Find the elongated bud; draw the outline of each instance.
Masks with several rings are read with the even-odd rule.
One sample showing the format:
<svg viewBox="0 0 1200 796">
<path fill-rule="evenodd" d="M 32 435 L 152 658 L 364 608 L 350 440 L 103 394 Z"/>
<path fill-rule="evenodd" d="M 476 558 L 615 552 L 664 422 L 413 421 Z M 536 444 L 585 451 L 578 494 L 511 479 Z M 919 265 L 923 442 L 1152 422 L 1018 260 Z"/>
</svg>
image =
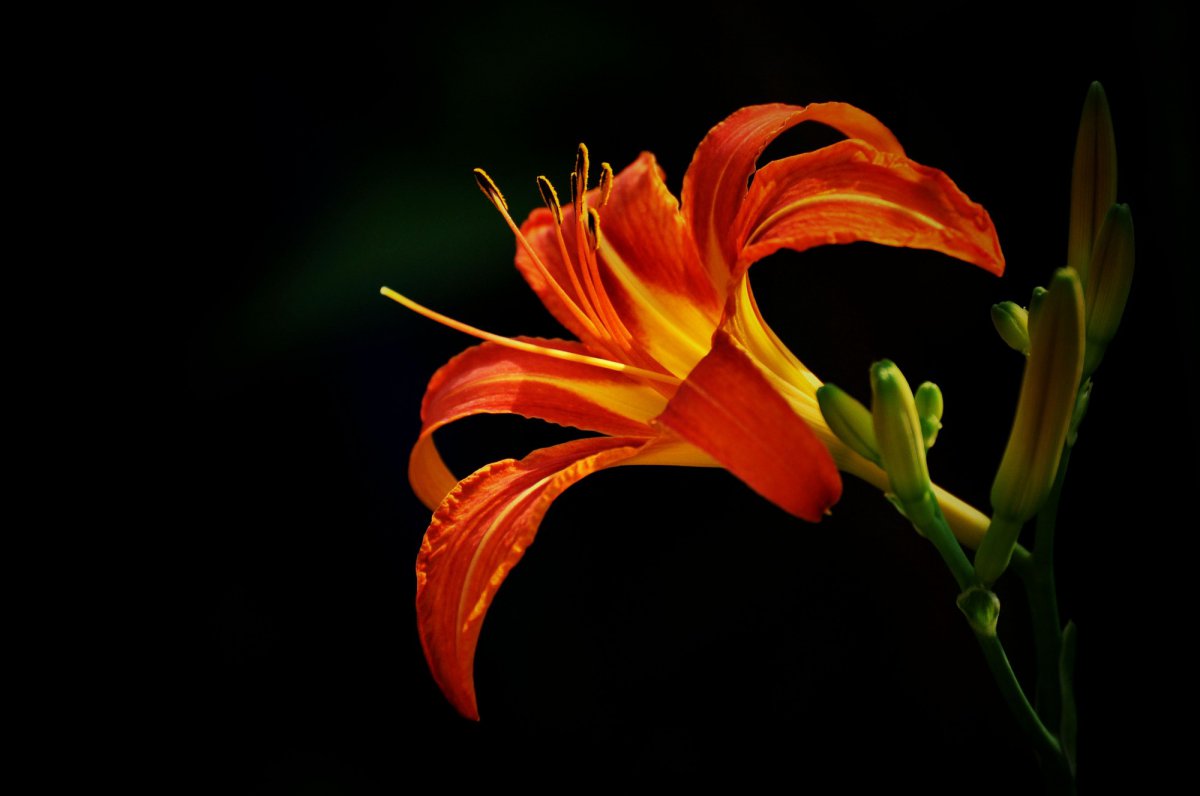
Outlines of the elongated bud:
<svg viewBox="0 0 1200 796">
<path fill-rule="evenodd" d="M 1052 485 L 1075 409 L 1084 356 L 1084 314 L 1082 290 L 1076 273 L 1071 269 L 1058 269 L 1053 278 L 1050 287 L 1033 312 L 1030 355 L 1026 363 L 1016 414 L 1005 451 L 991 491 L 993 520 L 976 556 L 976 570 L 983 581 L 990 584 L 1006 569 L 1022 525 L 1039 510 Z"/>
<path fill-rule="evenodd" d="M 1027 356 L 1029 351 L 1028 311 L 1010 300 L 991 306 L 991 318 L 994 326 L 1001 337 L 1011 348 Z"/>
<path fill-rule="evenodd" d="M 944 406 L 942 394 L 939 387 L 931 382 L 924 382 L 917 389 L 914 398 L 926 450 L 927 451 L 934 445 L 939 431 L 942 427 L 941 418 L 943 414 Z"/>
<path fill-rule="evenodd" d="M 1086 282 L 1091 253 L 1107 212 L 1116 201 L 1117 183 L 1117 162 L 1113 127 L 1105 92 L 1097 81 L 1091 85 L 1084 105 L 1077 137 L 1072 176 L 1070 221 L 1067 264 L 1079 273 L 1081 281 Z"/>
<path fill-rule="evenodd" d="M 901 371 L 890 360 L 882 360 L 872 365 L 871 378 L 873 397 L 872 414 L 876 440 L 883 466 L 888 474 L 893 493 L 903 506 L 905 515 L 918 527 L 924 527 L 927 513 L 931 511 L 930 482 L 925 455 L 925 444 L 913 394 Z"/>
<path fill-rule="evenodd" d="M 827 383 L 817 390 L 817 399 L 823 416 L 833 433 L 844 443 L 854 451 L 877 465 L 882 465 L 876 440 L 871 412 L 858 401 L 835 385 Z"/>
<path fill-rule="evenodd" d="M 1036 323 L 1043 300 L 1047 292 L 1045 288 L 1038 286 L 1033 289 L 1029 305 L 1027 327 L 1030 335 L 1032 336 L 1034 326 Z"/>
<path fill-rule="evenodd" d="M 1087 349 L 1084 370 L 1085 376 L 1094 372 L 1119 326 L 1129 294 L 1134 268 L 1134 232 L 1132 216 L 1127 205 L 1117 203 L 1109 210 L 1096 241 L 1087 278 L 1084 283 Z"/>
</svg>

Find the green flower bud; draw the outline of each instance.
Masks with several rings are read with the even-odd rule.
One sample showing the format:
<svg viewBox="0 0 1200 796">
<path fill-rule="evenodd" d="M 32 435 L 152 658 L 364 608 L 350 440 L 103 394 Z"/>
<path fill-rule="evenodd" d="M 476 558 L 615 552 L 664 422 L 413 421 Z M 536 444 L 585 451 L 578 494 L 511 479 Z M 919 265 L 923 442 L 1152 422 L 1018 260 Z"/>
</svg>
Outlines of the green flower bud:
<svg viewBox="0 0 1200 796">
<path fill-rule="evenodd" d="M 883 466 L 888 473 L 892 491 L 904 507 L 906 516 L 920 528 L 932 508 L 930 484 L 925 455 L 925 444 L 912 391 L 901 372 L 891 361 L 883 360 L 872 365 L 871 376 L 873 398 L 872 413 L 875 435 Z"/>
<path fill-rule="evenodd" d="M 1089 264 L 1097 236 L 1110 207 L 1116 202 L 1117 182 L 1117 160 L 1112 122 L 1104 90 L 1099 83 L 1092 83 L 1085 101 L 1077 137 L 1071 185 L 1071 207 L 1067 264 L 1079 273 L 1081 281 L 1087 282 Z"/>
<path fill-rule="evenodd" d="M 1087 347 L 1084 370 L 1085 375 L 1090 375 L 1099 364 L 1109 343 L 1115 335 L 1124 311 L 1132 280 L 1135 256 L 1134 249 L 1134 231 L 1131 213 L 1126 204 L 1112 205 L 1105 219 L 1095 243 L 1087 277 L 1084 281 L 1084 296 L 1086 312 L 1086 333 Z"/>
<path fill-rule="evenodd" d="M 1060 269 L 1055 273 L 1049 289 L 1032 311 L 1031 350 L 1025 368 L 1016 414 L 1006 449 L 991 491 L 993 520 L 976 556 L 976 569 L 984 583 L 991 583 L 1006 569 L 1021 526 L 1039 510 L 1052 485 L 1075 409 L 1082 370 L 1085 344 L 1083 296 L 1078 277 L 1072 269 Z"/>
<path fill-rule="evenodd" d="M 1001 303 L 993 305 L 991 309 L 991 318 L 994 326 L 1001 337 L 1011 348 L 1027 356 L 1029 352 L 1028 311 L 1011 301 L 1006 301 Z"/>
<path fill-rule="evenodd" d="M 942 427 L 941 419 L 944 408 L 943 398 L 939 387 L 931 382 L 924 382 L 918 388 L 915 394 L 915 403 L 921 427 L 925 447 L 927 451 L 934 445 L 939 431 Z"/>
<path fill-rule="evenodd" d="M 1038 286 L 1032 290 L 1028 311 L 1028 319 L 1027 326 L 1031 336 L 1033 332 L 1033 327 L 1035 324 L 1044 298 L 1047 293 L 1045 288 Z"/>
<path fill-rule="evenodd" d="M 823 416 L 835 436 L 860 455 L 879 466 L 881 461 L 875 436 L 872 416 L 869 410 L 858 401 L 833 384 L 825 384 L 817 390 L 817 399 Z"/>
</svg>

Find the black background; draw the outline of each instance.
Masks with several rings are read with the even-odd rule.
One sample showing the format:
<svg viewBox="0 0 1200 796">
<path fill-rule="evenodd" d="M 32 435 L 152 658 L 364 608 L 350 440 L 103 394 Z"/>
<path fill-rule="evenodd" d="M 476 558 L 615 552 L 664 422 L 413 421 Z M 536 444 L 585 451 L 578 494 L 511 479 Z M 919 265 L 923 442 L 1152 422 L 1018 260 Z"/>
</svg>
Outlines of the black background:
<svg viewBox="0 0 1200 796">
<path fill-rule="evenodd" d="M 415 631 L 413 560 L 430 515 L 412 495 L 404 473 L 425 383 L 439 365 L 472 342 L 378 296 L 383 283 L 465 321 L 502 334 L 562 334 L 512 268 L 512 237 L 473 184 L 471 168 L 487 167 L 521 219 L 538 201 L 532 177 L 545 172 L 563 187 L 579 140 L 618 170 L 646 149 L 658 155 L 674 193 L 704 132 L 738 107 L 759 102 L 851 101 L 883 120 L 915 160 L 944 170 L 994 217 L 1009 264 L 1002 280 L 937 254 L 857 245 L 778 255 L 755 266 L 755 288 L 766 319 L 814 373 L 868 399 L 867 366 L 886 355 L 915 382 L 935 380 L 946 394 L 945 428 L 929 459 L 935 480 L 983 508 L 1014 406 L 1021 364 L 990 329 L 990 303 L 1027 297 L 1065 258 L 1070 161 L 1079 110 L 1090 80 L 1103 81 L 1113 109 L 1121 168 L 1119 196 L 1133 207 L 1139 269 L 1122 332 L 1101 369 L 1060 515 L 1062 611 L 1080 625 L 1081 784 L 1150 783 L 1172 758 L 1158 719 L 1177 697 L 1173 597 L 1191 575 L 1179 513 L 1196 482 L 1195 445 L 1194 308 L 1194 94 L 1183 70 L 1190 24 L 1147 4 L 1108 19 L 1083 10 L 1054 23 L 1031 9 L 926 10 L 794 4 L 782 15 L 755 1 L 670 8 L 619 3 L 424 9 L 420 18 L 398 12 L 305 12 L 232 18 L 213 32 L 195 112 L 204 261 L 189 280 L 184 537 L 201 569 L 191 660 L 199 668 L 178 708 L 192 738 L 168 785 L 219 792 L 368 794 L 500 782 L 570 791 L 602 783 L 782 780 L 795 790 L 915 784 L 927 792 L 1037 793 L 1037 766 L 991 683 L 972 636 L 953 604 L 954 584 L 935 554 L 871 487 L 849 480 L 833 517 L 813 527 L 790 518 L 721 470 L 622 468 L 583 481 L 557 502 L 489 613 L 475 662 L 482 723 L 458 718 L 428 675 Z M 535 421 L 488 416 L 443 431 L 439 443 L 458 474 L 575 435 Z M 1003 582 L 1001 630 L 1020 676 L 1032 676 L 1032 653 L 1022 593 Z M 836 136 L 805 130 L 771 148 L 777 155 L 830 142 Z"/>
</svg>

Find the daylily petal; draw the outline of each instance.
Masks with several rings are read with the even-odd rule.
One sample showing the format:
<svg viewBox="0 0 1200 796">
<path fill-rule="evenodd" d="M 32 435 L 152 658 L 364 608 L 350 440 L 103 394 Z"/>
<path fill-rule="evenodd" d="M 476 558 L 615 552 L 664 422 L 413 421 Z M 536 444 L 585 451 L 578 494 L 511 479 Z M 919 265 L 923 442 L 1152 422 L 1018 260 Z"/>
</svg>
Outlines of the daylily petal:
<svg viewBox="0 0 1200 796">
<path fill-rule="evenodd" d="M 749 279 L 744 277 L 732 288 L 726 312 L 725 328 L 772 377 L 787 388 L 787 396 L 794 407 L 798 399 L 805 399 L 810 407 L 820 413 L 816 404 L 816 391 L 821 385 L 821 381 L 799 361 L 765 322 L 754 298 Z"/>
<path fill-rule="evenodd" d="M 706 276 L 676 200 L 666 187 L 661 169 L 651 154 L 645 153 L 616 177 L 608 204 L 601 211 L 599 254 L 607 290 L 616 312 L 639 346 L 648 351 L 668 372 L 684 377 L 707 352 L 711 336 L 720 319 L 724 301 Z"/>
<path fill-rule="evenodd" d="M 712 352 L 692 370 L 659 420 L 662 426 L 705 451 L 761 495 L 795 516 L 816 522 L 840 496 L 841 482 L 830 452 L 779 391 L 779 384 L 765 374 L 736 340 L 723 330 L 714 335 Z"/>
<path fill-rule="evenodd" d="M 798 251 L 818 245 L 862 241 L 935 250 L 974 264 L 1000 275 L 1005 264 L 996 233 L 986 209 L 970 200 L 943 172 L 916 163 L 902 156 L 884 153 L 858 140 L 848 140 L 811 152 L 775 161 L 758 170 L 735 222 L 739 258 L 733 275 L 736 280 L 748 265 L 785 246 Z"/>
<path fill-rule="evenodd" d="M 713 128 L 698 147 L 683 181 L 682 200 L 683 213 L 693 234 L 703 262 L 715 286 L 722 294 L 727 290 L 728 273 L 737 262 L 737 242 L 733 237 L 734 224 L 758 157 L 778 135 L 803 121 L 816 121 L 833 127 L 849 137 L 863 140 L 878 150 L 903 156 L 903 149 L 889 130 L 871 115 L 846 103 L 816 103 L 806 106 L 775 104 L 753 106 L 741 109 Z"/>
<path fill-rule="evenodd" d="M 418 629 L 431 671 L 446 696 L 464 716 L 478 719 L 473 679 L 474 655 L 483 619 L 499 586 L 533 540 L 541 520 L 553 501 L 567 488 L 590 473 L 625 461 L 636 455 L 645 440 L 603 437 L 570 442 L 536 451 L 520 461 L 507 460 L 488 465 L 459 483 L 434 514 L 416 563 Z"/>
<path fill-rule="evenodd" d="M 478 413 L 509 413 L 616 436 L 652 436 L 649 422 L 664 410 L 667 400 L 654 388 L 621 373 L 486 343 L 469 349 L 449 361 L 431 378 L 422 405 L 423 428 L 410 456 L 409 475 L 414 491 L 431 510 L 436 509 L 457 481 L 441 459 L 432 439 L 433 432 L 450 422 Z M 584 345 L 572 341 L 515 338 L 544 347 L 587 355 Z"/>
</svg>

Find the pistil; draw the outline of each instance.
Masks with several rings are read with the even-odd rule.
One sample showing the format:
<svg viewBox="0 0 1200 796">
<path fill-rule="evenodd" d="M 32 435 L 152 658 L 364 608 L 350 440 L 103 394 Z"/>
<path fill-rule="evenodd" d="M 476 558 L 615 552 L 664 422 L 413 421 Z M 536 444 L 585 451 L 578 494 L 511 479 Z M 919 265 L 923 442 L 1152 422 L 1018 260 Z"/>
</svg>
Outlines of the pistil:
<svg viewBox="0 0 1200 796">
<path fill-rule="evenodd" d="M 482 340 L 513 349 L 621 373 L 637 379 L 664 384 L 677 388 L 681 382 L 676 377 L 597 357 L 573 353 L 491 333 L 441 314 L 422 305 L 387 287 L 381 287 L 380 293 L 413 311 L 438 323 Z"/>
</svg>

